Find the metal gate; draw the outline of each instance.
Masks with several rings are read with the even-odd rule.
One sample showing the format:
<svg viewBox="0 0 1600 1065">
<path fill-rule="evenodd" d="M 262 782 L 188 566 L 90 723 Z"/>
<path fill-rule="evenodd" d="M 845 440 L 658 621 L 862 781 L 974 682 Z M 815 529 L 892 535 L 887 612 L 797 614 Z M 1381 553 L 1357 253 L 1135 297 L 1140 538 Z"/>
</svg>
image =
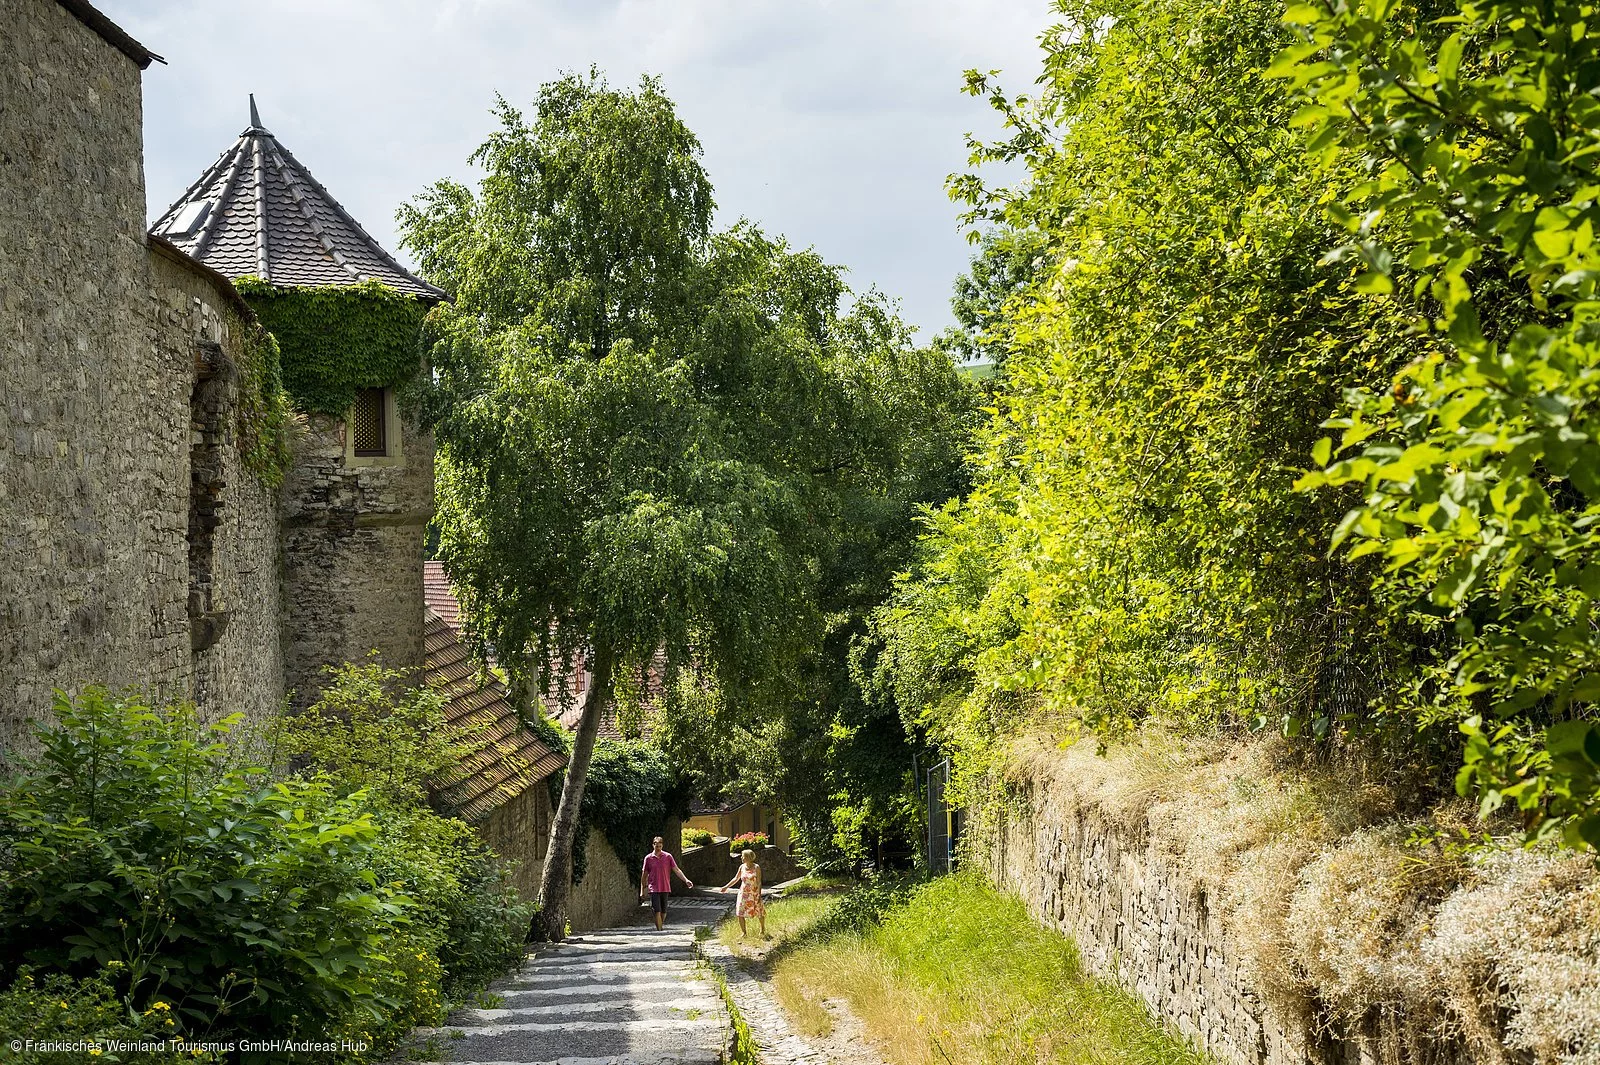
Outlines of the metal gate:
<svg viewBox="0 0 1600 1065">
<path fill-rule="evenodd" d="M 930 872 L 934 875 L 947 874 L 952 869 L 955 839 L 953 833 L 952 816 L 944 798 L 949 780 L 950 764 L 948 758 L 927 771 L 927 853 Z"/>
</svg>

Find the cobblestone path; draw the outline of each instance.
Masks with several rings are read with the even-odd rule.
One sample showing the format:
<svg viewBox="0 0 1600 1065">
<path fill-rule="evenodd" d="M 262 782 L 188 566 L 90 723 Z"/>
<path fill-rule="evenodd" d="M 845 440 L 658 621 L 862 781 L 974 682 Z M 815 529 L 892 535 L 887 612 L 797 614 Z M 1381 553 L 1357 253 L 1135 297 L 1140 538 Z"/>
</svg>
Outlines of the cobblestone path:
<svg viewBox="0 0 1600 1065">
<path fill-rule="evenodd" d="M 722 972 L 737 1010 L 750 1029 L 756 1046 L 760 1065 L 831 1065 L 829 1056 L 809 1042 L 791 1027 L 782 1008 L 772 995 L 765 981 L 741 962 L 728 948 L 713 938 L 701 944 L 702 953 Z"/>
<path fill-rule="evenodd" d="M 495 982 L 489 991 L 499 999 L 494 1008 L 465 1009 L 452 1013 L 445 1028 L 418 1031 L 418 1044 L 432 1046 L 435 1061 L 479 1065 L 718 1065 L 725 1061 L 733 1030 L 712 975 L 696 960 L 694 926 L 713 923 L 728 909 L 725 901 L 692 899 L 673 901 L 669 928 L 659 933 L 648 923 L 573 936 L 562 944 L 544 946 L 517 971 Z"/>
</svg>

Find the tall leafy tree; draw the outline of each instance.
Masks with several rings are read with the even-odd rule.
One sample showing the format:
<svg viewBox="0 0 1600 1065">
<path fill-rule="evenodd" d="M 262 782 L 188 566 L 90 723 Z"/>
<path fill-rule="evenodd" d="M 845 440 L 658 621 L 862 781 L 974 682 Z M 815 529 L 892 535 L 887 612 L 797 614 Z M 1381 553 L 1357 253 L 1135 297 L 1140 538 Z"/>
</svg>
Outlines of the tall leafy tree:
<svg viewBox="0 0 1600 1065">
<path fill-rule="evenodd" d="M 897 427 L 926 423 L 898 408 L 901 380 L 929 380 L 952 396 L 959 387 L 946 363 L 900 344 L 896 321 L 869 298 L 842 312 L 847 291 L 837 269 L 746 224 L 713 234 L 711 188 L 699 160 L 699 145 L 653 79 L 620 92 L 593 71 L 543 86 L 531 119 L 501 101 L 500 127 L 474 157 L 486 170 L 480 190 L 437 183 L 401 213 L 406 245 L 455 299 L 431 319 L 433 380 L 422 406 L 438 442 L 439 553 L 462 593 L 472 637 L 495 651 L 521 691 L 541 691 L 544 670 L 582 657 L 591 672 L 541 882 L 542 922 L 551 937 L 562 935 L 577 815 L 601 714 L 623 672 L 641 669 L 665 650 L 669 715 L 691 672 L 716 691 L 724 719 L 756 720 L 792 702 L 824 621 L 818 581 L 854 499 L 884 494 L 923 441 Z"/>
</svg>

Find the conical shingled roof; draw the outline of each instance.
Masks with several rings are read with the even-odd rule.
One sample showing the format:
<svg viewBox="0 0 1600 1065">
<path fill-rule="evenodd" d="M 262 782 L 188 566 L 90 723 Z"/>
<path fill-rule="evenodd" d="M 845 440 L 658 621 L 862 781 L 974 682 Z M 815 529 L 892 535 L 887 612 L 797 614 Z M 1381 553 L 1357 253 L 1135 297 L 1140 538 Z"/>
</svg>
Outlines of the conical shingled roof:
<svg viewBox="0 0 1600 1065">
<path fill-rule="evenodd" d="M 371 278 L 408 294 L 431 300 L 445 299 L 445 292 L 411 274 L 384 250 L 272 134 L 262 127 L 251 97 L 251 125 L 150 229 L 195 259 L 232 279 L 253 274 L 279 285 L 301 287 L 347 285 Z"/>
</svg>

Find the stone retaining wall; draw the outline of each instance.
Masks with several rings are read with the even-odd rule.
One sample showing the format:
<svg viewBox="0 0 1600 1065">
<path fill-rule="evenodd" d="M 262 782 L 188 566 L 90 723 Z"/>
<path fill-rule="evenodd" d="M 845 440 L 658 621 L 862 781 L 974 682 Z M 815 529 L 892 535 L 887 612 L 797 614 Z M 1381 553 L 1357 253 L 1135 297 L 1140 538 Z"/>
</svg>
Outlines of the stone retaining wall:
<svg viewBox="0 0 1600 1065">
<path fill-rule="evenodd" d="M 732 878 L 741 863 L 740 859 L 729 855 L 727 843 L 713 843 L 704 846 L 684 848 L 678 858 L 685 875 L 699 887 L 712 888 L 725 884 Z M 804 872 L 793 858 L 777 847 L 769 845 L 759 850 L 756 856 L 757 864 L 761 867 L 764 885 L 770 886 L 801 876 Z M 674 892 L 681 893 L 685 890 L 681 884 L 674 881 Z"/>
<path fill-rule="evenodd" d="M 1459 1065 L 1476 1060 L 1459 1041 L 1436 1039 L 1432 1026 L 1397 1015 L 1374 1018 L 1373 1031 L 1352 1031 L 1327 1011 L 1304 1018 L 1277 1018 L 1254 987 L 1207 891 L 1168 859 L 1148 833 L 1111 820 L 1078 797 L 1026 780 L 1015 784 L 1008 803 L 974 820 L 966 844 L 968 859 L 984 868 L 997 885 L 1016 891 L 1038 919 L 1075 940 L 1087 968 L 1136 992 L 1157 1016 L 1220 1062 L 1230 1065 L 1376 1065 L 1398 1059 L 1382 1048 L 1404 1047 L 1397 1058 L 1418 1065 Z"/>
</svg>

